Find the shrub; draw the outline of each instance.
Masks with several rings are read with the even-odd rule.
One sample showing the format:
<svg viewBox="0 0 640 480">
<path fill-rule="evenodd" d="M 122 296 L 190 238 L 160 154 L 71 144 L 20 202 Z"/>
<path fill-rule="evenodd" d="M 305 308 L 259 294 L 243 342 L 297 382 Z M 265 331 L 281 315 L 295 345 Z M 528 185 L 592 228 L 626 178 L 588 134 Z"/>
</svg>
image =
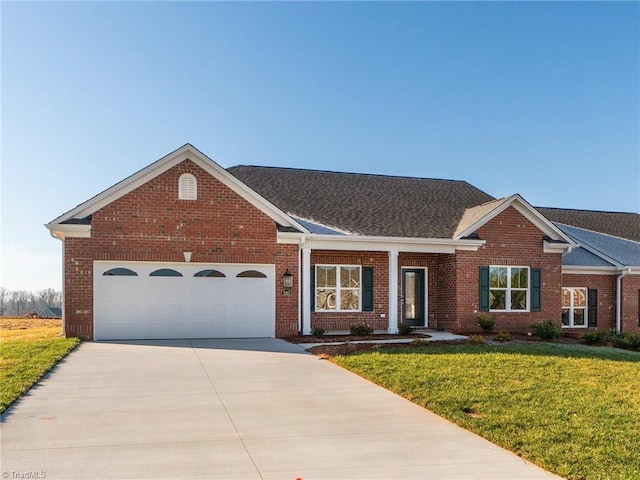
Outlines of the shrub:
<svg viewBox="0 0 640 480">
<path fill-rule="evenodd" d="M 561 327 L 552 320 L 549 320 L 541 322 L 532 325 L 538 337 L 548 340 L 561 337 L 562 333 Z"/>
<path fill-rule="evenodd" d="M 617 333 L 612 335 L 610 339 L 613 346 L 617 348 L 632 350 L 640 350 L 640 334 L 628 333 Z"/>
<path fill-rule="evenodd" d="M 468 343 L 475 344 L 483 344 L 484 342 L 484 337 L 481 335 L 470 335 L 467 340 Z"/>
<path fill-rule="evenodd" d="M 494 340 L 501 342 L 511 341 L 511 334 L 506 332 L 499 332 L 494 336 Z"/>
<path fill-rule="evenodd" d="M 373 329 L 370 325 L 365 322 L 355 324 L 350 327 L 350 331 L 351 335 L 362 336 L 367 336 L 373 334 Z"/>
<path fill-rule="evenodd" d="M 590 331 L 585 333 L 582 337 L 583 343 L 591 345 L 594 344 L 601 344 L 605 343 L 609 340 L 609 336 L 608 332 L 601 330 L 596 330 L 594 331 Z"/>
<path fill-rule="evenodd" d="M 483 330 L 483 332 L 487 333 L 491 332 L 494 328 L 495 324 L 495 316 L 490 314 L 482 313 L 475 313 L 476 324 Z"/>
<path fill-rule="evenodd" d="M 423 346 L 427 344 L 427 343 L 428 342 L 421 338 L 413 338 L 410 343 L 410 345 L 415 346 Z"/>
<path fill-rule="evenodd" d="M 318 338 L 318 339 L 323 338 L 326 332 L 322 327 L 314 327 L 311 333 L 313 337 Z"/>
<path fill-rule="evenodd" d="M 398 328 L 398 334 L 401 335 L 411 335 L 412 331 L 412 330 L 411 326 L 403 324 L 400 324 Z"/>
</svg>

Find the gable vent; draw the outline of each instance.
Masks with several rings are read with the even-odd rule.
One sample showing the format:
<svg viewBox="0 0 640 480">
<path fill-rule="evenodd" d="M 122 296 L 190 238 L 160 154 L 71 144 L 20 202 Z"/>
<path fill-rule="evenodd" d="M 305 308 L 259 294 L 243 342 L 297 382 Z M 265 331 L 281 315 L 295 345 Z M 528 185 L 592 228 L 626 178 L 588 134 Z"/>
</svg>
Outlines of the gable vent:
<svg viewBox="0 0 640 480">
<path fill-rule="evenodd" d="M 179 200 L 197 200 L 197 181 L 194 175 L 187 173 L 184 174 L 179 177 Z"/>
</svg>

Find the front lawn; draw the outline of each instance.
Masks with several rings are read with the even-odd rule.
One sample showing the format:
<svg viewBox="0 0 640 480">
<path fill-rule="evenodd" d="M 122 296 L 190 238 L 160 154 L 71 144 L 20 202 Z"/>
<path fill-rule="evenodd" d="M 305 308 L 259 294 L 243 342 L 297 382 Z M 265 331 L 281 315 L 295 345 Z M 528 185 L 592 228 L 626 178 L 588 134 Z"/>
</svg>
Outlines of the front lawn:
<svg viewBox="0 0 640 480">
<path fill-rule="evenodd" d="M 547 343 L 495 346 L 486 345 L 432 346 L 361 353 L 331 358 L 334 362 L 420 405 L 554 473 L 570 479 L 623 479 L 640 478 L 640 353 L 624 351 L 611 348 Z"/>
<path fill-rule="evenodd" d="M 60 329 L 60 321 L 50 320 L 24 319 L 1 319 L 0 327 L 0 413 L 5 410 L 43 376 L 65 356 L 79 344 L 79 340 L 75 338 L 59 338 Z"/>
</svg>

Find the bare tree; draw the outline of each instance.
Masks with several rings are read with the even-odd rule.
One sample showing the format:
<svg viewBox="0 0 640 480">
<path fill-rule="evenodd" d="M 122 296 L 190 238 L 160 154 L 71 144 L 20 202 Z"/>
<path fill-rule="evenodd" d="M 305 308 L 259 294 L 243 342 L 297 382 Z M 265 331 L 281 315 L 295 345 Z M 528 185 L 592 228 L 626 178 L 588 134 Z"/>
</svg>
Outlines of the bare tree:
<svg viewBox="0 0 640 480">
<path fill-rule="evenodd" d="M 5 313 L 7 309 L 9 301 L 9 291 L 4 287 L 0 287 L 0 317 L 4 316 Z"/>
<path fill-rule="evenodd" d="M 58 296 L 58 292 L 51 288 L 47 288 L 38 292 L 38 311 L 39 311 L 48 307 L 56 306 L 56 300 Z"/>
<path fill-rule="evenodd" d="M 10 292 L 10 298 L 13 309 L 13 311 L 17 313 L 17 316 L 20 316 L 22 310 L 23 312 L 25 307 L 28 301 L 29 297 L 29 292 L 21 290 L 15 290 Z"/>
</svg>

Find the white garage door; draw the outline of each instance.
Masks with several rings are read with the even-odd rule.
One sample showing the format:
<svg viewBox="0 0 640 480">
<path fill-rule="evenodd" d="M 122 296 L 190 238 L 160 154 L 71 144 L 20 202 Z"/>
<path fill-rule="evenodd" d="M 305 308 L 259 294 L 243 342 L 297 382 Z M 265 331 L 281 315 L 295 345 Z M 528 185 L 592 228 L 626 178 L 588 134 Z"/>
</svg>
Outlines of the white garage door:
<svg viewBox="0 0 640 480">
<path fill-rule="evenodd" d="M 94 340 L 121 339 L 216 338 L 275 337 L 275 267 L 271 265 L 170 263 L 94 261 Z"/>
</svg>

